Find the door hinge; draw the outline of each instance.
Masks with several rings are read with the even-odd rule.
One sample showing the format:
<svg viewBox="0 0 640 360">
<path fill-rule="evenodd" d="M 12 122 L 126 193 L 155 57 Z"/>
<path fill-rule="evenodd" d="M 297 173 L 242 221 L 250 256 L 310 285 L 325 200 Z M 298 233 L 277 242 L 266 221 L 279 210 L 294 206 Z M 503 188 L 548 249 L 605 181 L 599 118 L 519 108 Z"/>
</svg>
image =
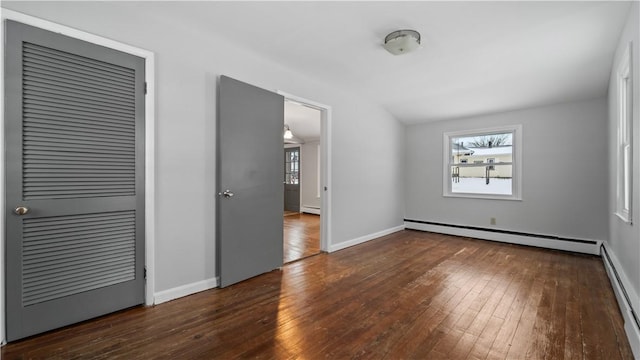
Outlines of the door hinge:
<svg viewBox="0 0 640 360">
<path fill-rule="evenodd" d="M 147 269 L 148 268 L 144 267 L 143 276 L 143 277 L 146 281 L 147 277 Z"/>
<path fill-rule="evenodd" d="M 145 82 L 144 85 L 144 93 L 146 96 L 147 92 L 147 82 Z"/>
</svg>

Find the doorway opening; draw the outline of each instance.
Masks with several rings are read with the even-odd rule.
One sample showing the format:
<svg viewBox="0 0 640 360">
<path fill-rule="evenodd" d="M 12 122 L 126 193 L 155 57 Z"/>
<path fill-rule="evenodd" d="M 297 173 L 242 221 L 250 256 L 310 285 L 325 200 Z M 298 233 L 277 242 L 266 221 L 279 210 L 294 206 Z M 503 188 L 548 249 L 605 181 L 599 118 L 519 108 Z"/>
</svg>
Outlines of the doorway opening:
<svg viewBox="0 0 640 360">
<path fill-rule="evenodd" d="M 283 237 L 284 263 L 296 261 L 326 251 L 326 242 L 323 224 L 327 214 L 326 207 L 327 177 L 325 173 L 326 165 L 325 138 L 329 108 L 312 102 L 281 93 L 285 98 L 284 125 L 284 192 Z"/>
</svg>

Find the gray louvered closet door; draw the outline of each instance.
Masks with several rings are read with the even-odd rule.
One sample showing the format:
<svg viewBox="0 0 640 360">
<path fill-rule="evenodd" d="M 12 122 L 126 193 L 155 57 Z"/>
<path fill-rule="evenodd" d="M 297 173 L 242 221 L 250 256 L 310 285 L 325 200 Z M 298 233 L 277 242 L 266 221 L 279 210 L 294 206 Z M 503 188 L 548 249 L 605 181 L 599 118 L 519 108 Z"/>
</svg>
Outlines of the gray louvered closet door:
<svg viewBox="0 0 640 360">
<path fill-rule="evenodd" d="M 118 51 L 7 20 L 5 56 L 6 213 L 7 235 L 6 249 L 7 339 L 11 341 L 143 303 L 144 291 L 144 59 Z"/>
</svg>

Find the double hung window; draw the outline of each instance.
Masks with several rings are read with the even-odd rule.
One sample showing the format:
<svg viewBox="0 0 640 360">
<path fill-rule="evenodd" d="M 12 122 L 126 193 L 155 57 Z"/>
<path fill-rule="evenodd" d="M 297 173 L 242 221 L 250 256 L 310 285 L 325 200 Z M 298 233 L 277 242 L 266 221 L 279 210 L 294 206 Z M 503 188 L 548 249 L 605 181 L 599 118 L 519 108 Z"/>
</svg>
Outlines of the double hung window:
<svg viewBox="0 0 640 360">
<path fill-rule="evenodd" d="M 617 183 L 616 215 L 627 223 L 631 223 L 632 191 L 632 131 L 631 127 L 632 123 L 632 86 L 630 60 L 631 48 L 630 44 L 618 65 L 617 72 L 617 145 L 616 149 L 617 167 L 616 171 Z"/>
<path fill-rule="evenodd" d="M 498 128 L 444 133 L 444 162 L 443 196 L 482 198 L 517 200 L 521 199 L 521 125 Z"/>
</svg>

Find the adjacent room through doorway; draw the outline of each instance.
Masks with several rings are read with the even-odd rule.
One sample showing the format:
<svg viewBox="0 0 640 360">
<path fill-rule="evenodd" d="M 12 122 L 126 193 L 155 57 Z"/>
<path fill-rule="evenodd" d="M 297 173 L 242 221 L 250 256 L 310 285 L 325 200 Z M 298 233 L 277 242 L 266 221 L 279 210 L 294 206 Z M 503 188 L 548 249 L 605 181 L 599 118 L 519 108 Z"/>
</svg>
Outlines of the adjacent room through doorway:
<svg viewBox="0 0 640 360">
<path fill-rule="evenodd" d="M 285 107 L 283 136 L 284 140 L 284 236 L 283 240 L 284 258 L 285 263 L 294 261 L 320 253 L 321 179 L 321 111 L 294 101 L 286 100 Z"/>
</svg>

